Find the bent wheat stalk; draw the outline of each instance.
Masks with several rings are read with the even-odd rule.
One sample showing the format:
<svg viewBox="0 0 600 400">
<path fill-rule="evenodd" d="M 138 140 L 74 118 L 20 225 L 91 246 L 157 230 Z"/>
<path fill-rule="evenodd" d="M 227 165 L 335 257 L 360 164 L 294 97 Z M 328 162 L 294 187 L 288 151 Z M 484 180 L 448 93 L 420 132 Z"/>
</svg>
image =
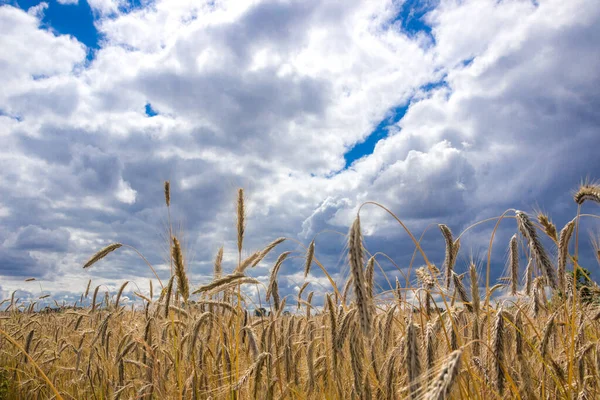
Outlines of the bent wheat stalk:
<svg viewBox="0 0 600 400">
<path fill-rule="evenodd" d="M 88 268 L 90 267 L 97 262 L 105 257 L 110 253 L 118 249 L 123 246 L 121 243 L 113 243 L 103 248 L 92 256 L 84 265 L 83 268 Z"/>
</svg>

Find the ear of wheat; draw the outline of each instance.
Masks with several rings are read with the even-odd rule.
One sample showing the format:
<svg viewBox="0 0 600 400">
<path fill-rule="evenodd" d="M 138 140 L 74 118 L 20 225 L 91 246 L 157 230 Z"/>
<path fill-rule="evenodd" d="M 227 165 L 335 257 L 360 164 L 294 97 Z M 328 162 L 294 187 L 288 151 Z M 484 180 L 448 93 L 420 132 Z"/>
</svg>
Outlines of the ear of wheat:
<svg viewBox="0 0 600 400">
<path fill-rule="evenodd" d="M 96 253 L 84 264 L 83 268 L 87 268 L 90 267 L 97 262 L 112 252 L 122 247 L 122 243 L 113 243 L 105 247 Z"/>
<path fill-rule="evenodd" d="M 194 276 L 185 257 L 180 239 L 172 234 L 169 214 L 169 264 L 154 272 L 161 286 L 159 299 L 153 297 L 153 279 L 149 280 L 149 288 L 121 278 L 117 284 L 101 278 L 92 291 L 91 279 L 81 280 L 82 292 L 71 305 L 42 290 L 43 277 L 21 279 L 22 285 L 40 284 L 40 294 L 27 294 L 14 290 L 0 304 L 0 397 L 15 398 L 133 398 L 250 399 L 254 398 L 417 399 L 573 398 L 598 398 L 600 382 L 596 377 L 600 350 L 596 334 L 600 313 L 595 305 L 600 289 L 591 281 L 566 270 L 571 262 L 578 268 L 579 241 L 575 239 L 578 223 L 594 215 L 578 213 L 559 233 L 548 215 L 537 213 L 541 236 L 527 214 L 516 210 L 517 232 L 508 241 L 508 279 L 482 288 L 474 260 L 463 274 L 456 262 L 461 245 L 470 244 L 464 228 L 459 241 L 445 224 L 438 225 L 444 238 L 444 267 L 441 271 L 428 261 L 423 249 L 432 245 L 415 239 L 426 265 L 413 269 L 415 260 L 391 269 L 395 261 L 381 252 L 369 253 L 364 243 L 358 213 L 348 233 L 348 268 L 330 276 L 324 259 L 315 258 L 316 239 L 298 249 L 279 250 L 267 275 L 264 263 L 278 246 L 295 244 L 295 239 L 279 237 L 259 250 L 242 255 L 243 245 L 256 242 L 248 236 L 243 191 L 238 191 L 236 243 L 239 258 L 228 268 L 224 247 L 219 248 L 215 258 L 201 263 L 211 270 L 194 292 L 189 288 Z M 86 269 L 120 247 L 135 250 L 150 267 L 149 261 L 130 245 L 114 243 L 97 252 L 85 265 Z M 576 196 L 577 203 L 594 202 L 594 185 L 586 185 Z M 556 267 L 541 244 L 544 240 L 557 245 Z M 522 292 L 519 261 L 528 258 Z M 123 305 L 127 289 L 132 291 L 131 308 Z M 169 282 L 163 286 L 160 277 L 172 266 Z M 165 202 L 170 208 L 170 185 L 165 185 Z M 336 286 L 347 276 L 342 296 Z M 594 238 L 594 254 L 598 251 L 600 239 Z M 500 289 L 506 287 L 512 294 L 508 299 Z M 525 240 L 523 251 L 518 245 L 520 236 Z"/>
</svg>

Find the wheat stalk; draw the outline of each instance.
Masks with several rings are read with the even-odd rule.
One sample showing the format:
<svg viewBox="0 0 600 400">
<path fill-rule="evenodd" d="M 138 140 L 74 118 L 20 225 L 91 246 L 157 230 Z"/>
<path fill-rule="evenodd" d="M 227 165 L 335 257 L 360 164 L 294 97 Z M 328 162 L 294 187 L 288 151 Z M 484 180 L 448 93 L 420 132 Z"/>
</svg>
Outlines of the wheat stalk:
<svg viewBox="0 0 600 400">
<path fill-rule="evenodd" d="M 567 259 L 568 255 L 568 251 L 569 241 L 573 233 L 575 225 L 576 219 L 573 219 L 565 225 L 565 227 L 561 230 L 559 239 L 558 244 L 558 274 L 559 286 L 562 293 L 565 293 L 566 289 L 566 283 L 565 279 Z"/>
<path fill-rule="evenodd" d="M 452 272 L 452 276 L 454 285 L 459 296 L 459 297 L 469 312 L 473 312 L 473 308 L 468 297 L 466 289 L 463 284 L 461 279 L 453 270 Z"/>
<path fill-rule="evenodd" d="M 179 240 L 175 236 L 172 239 L 172 255 L 175 267 L 175 275 L 177 279 L 177 285 L 179 293 L 181 294 L 185 302 L 187 303 L 189 296 L 189 284 L 185 269 L 182 250 Z"/>
<path fill-rule="evenodd" d="M 365 274 L 366 284 L 367 295 L 369 299 L 373 300 L 374 280 L 374 264 L 375 258 L 374 256 L 369 258 L 367 265 Z"/>
<path fill-rule="evenodd" d="M 277 285 L 277 275 L 281 266 L 285 260 L 291 253 L 291 251 L 286 251 L 288 252 L 281 253 L 278 258 L 275 264 L 270 273 L 268 289 L 267 288 L 266 296 L 267 302 L 270 297 L 272 292 L 273 292 Z"/>
<path fill-rule="evenodd" d="M 164 312 L 165 318 L 169 317 L 168 316 L 169 311 L 169 307 L 172 295 L 172 290 L 175 276 L 171 276 L 171 277 L 167 286 L 166 291 L 165 311 Z"/>
<path fill-rule="evenodd" d="M 240 255 L 241 260 L 241 255 L 245 230 L 245 224 L 246 226 L 245 220 L 246 218 L 244 200 L 244 191 L 241 187 L 239 190 L 238 188 L 237 211 L 237 245 L 238 251 Z"/>
<path fill-rule="evenodd" d="M 574 195 L 574 199 L 577 204 L 582 205 L 586 201 L 592 201 L 600 204 L 600 185 L 596 184 L 582 184 Z"/>
<path fill-rule="evenodd" d="M 449 289 L 455 260 L 458 251 L 454 247 L 454 243 L 452 233 L 448 226 L 442 224 L 438 225 L 442 233 L 446 244 L 445 257 L 443 265 L 445 269 L 445 285 L 446 289 Z"/>
<path fill-rule="evenodd" d="M 305 261 L 304 270 L 304 277 L 305 279 L 308 275 L 313 261 L 315 248 L 315 242 L 316 241 L 312 240 L 307 250 Z"/>
<path fill-rule="evenodd" d="M 517 293 L 518 285 L 518 276 L 519 264 L 518 247 L 517 238 L 516 234 L 511 237 L 509 248 L 509 265 L 511 288 L 510 294 L 514 297 Z"/>
<path fill-rule="evenodd" d="M 110 253 L 116 250 L 121 247 L 122 247 L 122 243 L 113 243 L 105 247 L 96 253 L 84 264 L 83 268 L 87 268 L 90 267 L 97 262 L 108 255 Z"/>
<path fill-rule="evenodd" d="M 369 335 L 371 330 L 372 318 L 370 299 L 367 293 L 363 268 L 363 258 L 362 235 L 360 225 L 360 219 L 358 214 L 351 228 L 348 237 L 349 261 L 354 285 L 354 289 L 360 320 L 361 329 L 365 335 Z"/>
<path fill-rule="evenodd" d="M 405 357 L 405 365 L 407 366 L 408 380 L 412 399 L 416 398 L 419 388 L 419 382 L 418 380 L 421 373 L 421 367 L 419 355 L 419 349 L 417 339 L 417 326 L 409 320 L 406 333 Z"/>
<path fill-rule="evenodd" d="M 536 257 L 541 266 L 549 285 L 554 289 L 558 289 L 558 284 L 555 271 L 549 258 L 537 236 L 535 229 L 528 216 L 524 212 L 516 211 L 518 227 L 523 236 L 527 238 Z"/>
<path fill-rule="evenodd" d="M 123 292 L 123 291 L 129 282 L 130 281 L 125 281 L 121 286 L 118 292 L 115 302 L 115 309 L 118 309 L 119 303 L 120 298 Z"/>
<path fill-rule="evenodd" d="M 364 348 L 363 337 L 359 333 L 359 329 L 352 329 L 350 333 L 350 353 L 351 363 L 354 380 L 354 389 L 357 393 L 359 397 L 362 397 L 363 386 L 362 388 L 364 370 L 363 366 L 364 352 Z"/>
<path fill-rule="evenodd" d="M 222 274 L 222 265 L 224 249 L 222 245 L 219 249 L 215 258 L 213 273 L 214 279 L 218 279 L 221 278 Z"/>
<path fill-rule="evenodd" d="M 559 241 L 558 240 L 556 227 L 551 221 L 547 215 L 541 212 L 540 211 L 537 215 L 538 222 L 541 224 L 544 229 L 544 232 L 555 242 Z"/>
<path fill-rule="evenodd" d="M 496 318 L 494 326 L 494 336 L 492 348 L 493 348 L 493 359 L 496 375 L 496 389 L 501 396 L 503 395 L 505 377 L 503 369 L 503 365 L 505 362 L 504 335 L 504 320 L 502 307 L 501 306 L 496 314 Z"/>
<path fill-rule="evenodd" d="M 170 193 L 170 180 L 169 182 L 168 180 L 164 182 L 164 192 L 165 202 L 167 207 L 170 207 L 171 194 Z"/>
<path fill-rule="evenodd" d="M 550 337 L 553 333 L 554 329 L 554 325 L 555 319 L 557 315 L 557 312 L 556 312 L 552 314 L 552 315 L 548 320 L 545 326 L 543 331 L 542 340 L 540 344 L 540 352 L 544 357 L 547 353 L 547 349 Z"/>
<path fill-rule="evenodd" d="M 448 360 L 444 365 L 442 369 L 432 384 L 430 389 L 425 396 L 425 400 L 445 400 L 450 393 L 454 384 L 460 368 L 460 363 L 463 350 L 459 349 L 454 351 L 449 355 Z"/>
</svg>

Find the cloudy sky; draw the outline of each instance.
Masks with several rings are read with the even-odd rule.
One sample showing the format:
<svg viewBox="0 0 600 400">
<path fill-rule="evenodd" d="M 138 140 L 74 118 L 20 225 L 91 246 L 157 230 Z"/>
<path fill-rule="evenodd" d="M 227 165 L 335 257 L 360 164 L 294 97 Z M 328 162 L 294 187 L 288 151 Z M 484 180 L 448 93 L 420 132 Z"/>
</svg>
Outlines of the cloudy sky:
<svg viewBox="0 0 600 400">
<path fill-rule="evenodd" d="M 19 288 L 22 298 L 48 293 L 57 300 L 78 298 L 89 280 L 114 292 L 125 280 L 133 280 L 146 293 L 151 271 L 131 250 L 120 249 L 87 271 L 81 267 L 93 252 L 112 242 L 127 243 L 142 252 L 166 280 L 169 274 L 163 180 L 172 181 L 172 222 L 184 241 L 192 288 L 209 280 L 218 247 L 225 245 L 225 272 L 236 263 L 235 200 L 238 187 L 246 189 L 248 217 L 244 255 L 248 255 L 281 235 L 307 245 L 316 235 L 316 255 L 342 286 L 348 274 L 344 237 L 360 204 L 371 199 L 389 207 L 418 236 L 426 229 L 422 244 L 431 261 L 441 266 L 444 247 L 437 223 L 446 223 L 456 235 L 471 224 L 513 208 L 531 212 L 539 208 L 549 213 L 560 230 L 577 212 L 571 195 L 583 178 L 600 178 L 600 50 L 600 3 L 594 0 L 466 0 L 348 1 L 48 0 L 0 0 L 0 298 Z M 415 247 L 397 223 L 377 207 L 364 206 L 361 213 L 367 249 L 386 253 L 406 269 Z M 479 226 L 465 234 L 456 270 L 462 272 L 471 258 L 482 264 L 494 222 Z M 302 282 L 303 248 L 291 240 L 278 249 L 294 251 L 281 270 L 281 295 L 294 294 Z M 514 219 L 501 223 L 492 254 L 494 277 L 502 276 L 508 242 L 515 230 Z M 249 274 L 264 279 L 278 254 L 274 254 Z M 599 230 L 589 219 L 582 226 L 582 249 L 590 250 L 588 233 Z M 318 272 L 310 277 L 316 296 L 328 288 Z M 381 265 L 391 280 L 401 274 L 381 256 Z M 598 268 L 587 250 L 584 260 L 598 278 Z M 376 277 L 383 290 L 390 289 L 380 271 Z M 598 206 L 586 204 L 587 212 L 598 213 Z M 23 282 L 33 276 L 39 282 Z"/>
</svg>

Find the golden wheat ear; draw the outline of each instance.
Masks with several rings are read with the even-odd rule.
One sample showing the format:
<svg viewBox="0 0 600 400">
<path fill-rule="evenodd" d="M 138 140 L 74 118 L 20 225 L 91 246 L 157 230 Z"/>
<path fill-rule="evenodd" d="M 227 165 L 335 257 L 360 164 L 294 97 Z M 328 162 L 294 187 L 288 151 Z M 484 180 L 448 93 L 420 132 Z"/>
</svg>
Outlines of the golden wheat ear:
<svg viewBox="0 0 600 400">
<path fill-rule="evenodd" d="M 219 249 L 215 258 L 213 273 L 214 279 L 219 279 L 222 275 L 222 262 L 224 249 L 222 245 Z"/>
<path fill-rule="evenodd" d="M 304 271 L 304 278 L 306 278 L 310 272 L 311 265 L 314 257 L 315 246 L 315 242 L 313 238 L 310 244 L 307 251 L 305 260 Z"/>
<path fill-rule="evenodd" d="M 444 237 L 446 243 L 446 247 L 444 263 L 445 271 L 445 285 L 446 289 L 449 289 L 452 277 L 452 273 L 458 251 L 460 247 L 460 241 L 454 241 L 452 233 L 448 226 L 442 224 L 437 225 L 440 229 Z"/>
<path fill-rule="evenodd" d="M 529 217 L 526 213 L 517 210 L 515 213 L 517 221 L 518 228 L 522 235 L 527 239 L 536 258 L 540 265 L 549 285 L 553 289 L 558 289 L 558 280 L 553 266 L 537 235 L 535 228 Z"/>
<path fill-rule="evenodd" d="M 431 386 L 431 388 L 425 396 L 425 400 L 443 400 L 448 398 L 459 371 L 460 370 L 461 358 L 463 351 L 460 349 L 451 353 L 443 367 Z"/>
<path fill-rule="evenodd" d="M 175 236 L 172 239 L 173 244 L 172 249 L 172 254 L 174 262 L 175 268 L 175 275 L 177 279 L 177 284 L 178 290 L 184 299 L 183 301 L 187 303 L 189 296 L 189 284 L 185 269 L 184 261 L 181 246 L 179 241 Z"/>
<path fill-rule="evenodd" d="M 594 251 L 594 253 L 598 263 L 600 264 L 600 233 L 596 233 L 598 234 L 592 235 L 591 240 Z"/>
<path fill-rule="evenodd" d="M 581 205 L 586 201 L 592 201 L 600 204 L 600 184 L 595 183 L 587 184 L 582 184 L 574 195 L 574 200 L 577 204 Z"/>
<path fill-rule="evenodd" d="M 518 278 L 519 262 L 518 249 L 517 236 L 516 234 L 511 237 L 509 248 L 509 260 L 510 282 L 510 293 L 513 297 L 517 294 L 518 284 Z"/>
<path fill-rule="evenodd" d="M 537 213 L 537 219 L 540 224 L 544 229 L 544 232 L 555 242 L 559 241 L 558 240 L 557 231 L 555 225 L 546 214 L 541 211 Z"/>
<path fill-rule="evenodd" d="M 372 314 L 371 299 L 369 299 L 367 291 L 363 266 L 363 253 L 362 236 L 359 216 L 357 216 L 348 234 L 348 245 L 349 261 L 351 272 L 352 281 L 354 285 L 354 291 L 359 314 L 361 329 L 365 335 L 369 335 L 371 331 L 371 327 L 373 318 Z"/>
<path fill-rule="evenodd" d="M 122 247 L 122 243 L 114 243 L 105 247 L 96 253 L 84 264 L 83 268 L 87 268 L 90 267 L 97 262 L 108 255 L 110 253 Z"/>
<path fill-rule="evenodd" d="M 573 234 L 576 221 L 576 217 L 574 219 L 567 223 L 560 233 L 558 244 L 558 277 L 560 290 L 565 294 L 566 286 L 566 267 L 567 263 L 568 251 L 569 242 Z"/>
<path fill-rule="evenodd" d="M 238 188 L 237 209 L 237 243 L 238 251 L 241 255 L 245 230 L 246 221 L 246 216 L 244 200 L 244 191 L 241 187 L 239 190 Z"/>
<path fill-rule="evenodd" d="M 164 190 L 165 202 L 168 208 L 169 207 L 170 207 L 171 198 L 170 191 L 170 181 L 165 181 L 164 184 Z"/>
</svg>

